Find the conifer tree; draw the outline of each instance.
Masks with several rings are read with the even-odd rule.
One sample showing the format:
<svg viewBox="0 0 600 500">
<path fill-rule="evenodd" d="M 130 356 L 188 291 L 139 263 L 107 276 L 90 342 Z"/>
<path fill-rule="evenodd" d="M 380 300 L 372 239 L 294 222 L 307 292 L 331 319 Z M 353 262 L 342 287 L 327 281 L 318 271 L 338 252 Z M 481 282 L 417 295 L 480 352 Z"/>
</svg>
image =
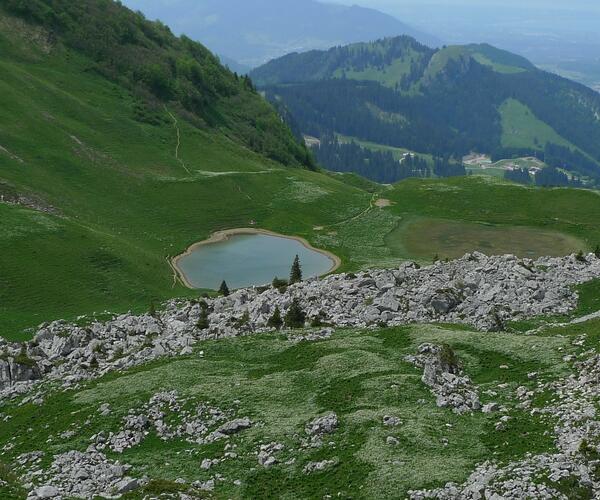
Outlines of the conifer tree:
<svg viewBox="0 0 600 500">
<path fill-rule="evenodd" d="M 306 320 L 306 314 L 302 309 L 297 299 L 294 299 L 285 317 L 285 325 L 290 328 L 303 328 L 305 324 Z"/>
<path fill-rule="evenodd" d="M 302 271 L 300 263 L 299 257 L 297 254 L 292 265 L 290 274 L 290 278 L 289 283 L 292 284 L 298 283 L 302 281 Z"/>
<path fill-rule="evenodd" d="M 272 328 L 276 328 L 278 331 L 283 325 L 283 321 L 279 307 L 277 306 L 275 309 L 273 314 L 269 319 L 267 323 L 267 326 Z"/>
<path fill-rule="evenodd" d="M 203 330 L 209 328 L 210 324 L 209 319 L 209 312 L 207 307 L 202 307 L 201 310 L 199 319 L 196 325 L 196 326 L 199 330 Z"/>
<path fill-rule="evenodd" d="M 224 296 L 226 297 L 230 295 L 230 291 L 226 282 L 224 281 L 223 281 L 219 289 L 219 293 Z"/>
</svg>

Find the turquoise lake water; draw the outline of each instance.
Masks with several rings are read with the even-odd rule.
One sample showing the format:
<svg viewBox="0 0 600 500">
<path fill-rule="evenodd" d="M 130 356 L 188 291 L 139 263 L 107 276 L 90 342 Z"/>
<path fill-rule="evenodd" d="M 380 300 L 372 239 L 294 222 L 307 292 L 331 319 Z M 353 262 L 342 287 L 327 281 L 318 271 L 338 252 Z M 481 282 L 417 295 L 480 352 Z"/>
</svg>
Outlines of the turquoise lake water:
<svg viewBox="0 0 600 500">
<path fill-rule="evenodd" d="M 178 261 L 178 267 L 188 280 L 195 288 L 218 289 L 224 279 L 231 289 L 270 284 L 274 277 L 288 279 L 292 262 L 297 254 L 300 258 L 304 279 L 325 274 L 333 268 L 334 262 L 328 256 L 307 248 L 301 243 L 292 239 L 268 235 L 257 234 L 247 235 L 242 234 L 230 236 L 227 240 L 198 247 Z"/>
</svg>

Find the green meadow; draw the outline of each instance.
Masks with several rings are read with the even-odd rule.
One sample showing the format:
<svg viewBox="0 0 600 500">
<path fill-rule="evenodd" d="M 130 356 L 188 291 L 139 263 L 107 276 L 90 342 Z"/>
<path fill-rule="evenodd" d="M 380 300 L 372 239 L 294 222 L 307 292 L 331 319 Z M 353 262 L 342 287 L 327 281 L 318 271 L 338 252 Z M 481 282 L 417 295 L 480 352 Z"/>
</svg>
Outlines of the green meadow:
<svg viewBox="0 0 600 500">
<path fill-rule="evenodd" d="M 22 42 L 31 33 L 0 22 L 0 160 L 0 195 L 18 194 L 33 201 L 38 210 L 0 202 L 0 335 L 17 341 L 31 337 L 33 327 L 42 322 L 62 318 L 73 320 L 82 315 L 146 310 L 151 303 L 181 296 L 197 296 L 199 292 L 186 289 L 176 280 L 168 260 L 218 230 L 248 226 L 253 220 L 258 227 L 307 238 L 312 244 L 333 252 L 342 259 L 342 272 L 375 266 L 392 266 L 407 258 L 429 263 L 433 255 L 452 256 L 470 250 L 496 251 L 496 246 L 480 246 L 481 240 L 490 237 L 490 225 L 504 228 L 492 238 L 501 241 L 514 225 L 527 240 L 537 240 L 540 230 L 556 235 L 541 241 L 536 252 L 558 254 L 598 244 L 600 236 L 596 223 L 600 214 L 597 194 L 585 191 L 528 189 L 489 179 L 408 180 L 391 187 L 378 186 L 357 177 L 286 167 L 246 148 L 229 129 L 203 126 L 177 105 L 151 106 L 118 84 L 101 76 L 87 58 L 61 47 L 46 53 L 43 47 Z M 458 234 L 459 242 L 451 249 L 443 238 L 444 221 L 449 221 L 446 229 L 468 223 Z M 415 216 L 425 224 L 407 233 L 404 229 Z M 379 208 L 374 203 L 378 196 L 390 200 L 392 206 Z M 428 219 L 434 219 L 437 231 L 427 231 Z M 509 246 L 502 250 L 520 250 Z"/>
<path fill-rule="evenodd" d="M 408 327 L 365 331 L 340 329 L 328 341 L 292 343 L 284 336 L 269 334 L 225 340 L 201 342 L 191 356 L 152 363 L 127 372 L 109 375 L 76 389 L 57 393 L 40 405 L 9 406 L 2 410 L 12 417 L 0 427 L 0 446 L 10 442 L 14 446 L 1 457 L 6 464 L 22 453 L 41 450 L 51 454 L 86 448 L 91 437 L 101 430 L 117 432 L 129 411 L 141 407 L 154 393 L 174 390 L 195 404 L 205 402 L 222 409 L 235 409 L 236 415 L 248 417 L 257 424 L 229 439 L 238 455 L 204 471 L 198 467 L 203 458 L 223 458 L 225 442 L 200 445 L 177 439 L 162 442 L 152 431 L 142 443 L 120 454 L 108 452 L 110 458 L 133 465 L 132 475 L 148 475 L 153 481 L 141 492 L 132 493 L 128 498 L 142 498 L 145 494 L 174 493 L 187 489 L 175 480 L 204 481 L 218 473 L 227 479 L 217 483 L 213 498 L 289 498 L 321 498 L 326 495 L 359 498 L 403 498 L 409 489 L 441 486 L 448 481 L 464 481 L 476 464 L 494 456 L 501 464 L 522 457 L 526 452 L 537 453 L 554 450 L 551 419 L 534 418 L 514 404 L 513 393 L 518 386 L 534 387 L 536 382 L 528 379 L 527 372 L 538 371 L 539 379 L 550 380 L 569 373 L 564 355 L 575 351 L 563 329 L 548 330 L 543 338 L 516 333 L 478 333 L 462 327 L 417 325 Z M 403 359 L 423 342 L 445 343 L 454 350 L 481 393 L 482 403 L 493 401 L 507 405 L 511 420 L 503 432 L 493 430 L 499 415 L 478 413 L 459 416 L 435 405 L 435 398 L 421 382 L 421 371 Z M 339 416 L 339 429 L 326 438 L 323 448 L 301 447 L 305 424 L 317 416 L 333 411 Z M 256 453 L 262 443 L 279 442 L 286 448 L 276 456 L 279 463 L 268 469 L 258 465 Z M 307 477 L 302 470 L 309 461 L 334 460 L 337 465 Z M 384 427 L 383 416 L 394 415 L 403 423 L 396 427 Z M 9 497 L 10 477 L 0 469 L 0 476 L 9 482 L 0 492 Z M 101 417 L 98 406 L 109 403 L 113 413 Z M 397 446 L 386 443 L 389 436 L 399 440 Z M 484 392 L 489 389 L 498 393 L 492 398 Z"/>
</svg>

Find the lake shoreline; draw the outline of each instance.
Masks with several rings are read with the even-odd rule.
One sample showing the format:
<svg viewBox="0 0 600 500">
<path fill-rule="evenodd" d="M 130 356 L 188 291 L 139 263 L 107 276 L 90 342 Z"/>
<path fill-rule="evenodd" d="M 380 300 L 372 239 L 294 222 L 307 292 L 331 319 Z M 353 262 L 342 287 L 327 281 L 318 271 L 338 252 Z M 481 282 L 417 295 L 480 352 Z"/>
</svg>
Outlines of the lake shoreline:
<svg viewBox="0 0 600 500">
<path fill-rule="evenodd" d="M 170 259 L 171 266 L 179 279 L 187 288 L 194 289 L 199 289 L 192 285 L 179 265 L 179 261 L 191 254 L 200 247 L 225 241 L 231 237 L 237 235 L 254 235 L 259 234 L 298 241 L 306 248 L 312 251 L 322 254 L 332 261 L 332 267 L 327 272 L 322 274 L 321 276 L 334 272 L 341 266 L 342 262 L 341 258 L 329 251 L 313 247 L 305 238 L 294 236 L 285 235 L 264 229 L 256 228 L 237 228 L 232 229 L 217 231 L 211 234 L 208 239 L 198 242 L 192 244 L 182 253 Z"/>
</svg>

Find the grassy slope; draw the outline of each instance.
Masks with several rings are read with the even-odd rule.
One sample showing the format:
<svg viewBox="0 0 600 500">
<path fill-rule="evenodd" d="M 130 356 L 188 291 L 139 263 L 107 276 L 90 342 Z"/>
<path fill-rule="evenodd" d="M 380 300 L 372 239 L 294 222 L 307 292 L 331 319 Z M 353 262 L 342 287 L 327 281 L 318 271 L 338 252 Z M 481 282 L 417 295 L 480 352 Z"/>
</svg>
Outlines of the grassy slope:
<svg viewBox="0 0 600 500">
<path fill-rule="evenodd" d="M 547 143 L 551 143 L 576 149 L 571 143 L 563 138 L 553 129 L 548 125 L 537 118 L 527 106 L 514 99 L 509 99 L 502 104 L 499 110 L 502 121 L 502 146 L 509 148 L 529 148 L 535 145 L 539 148 L 543 148 Z"/>
<path fill-rule="evenodd" d="M 21 328 L 46 320 L 107 309 L 146 308 L 151 300 L 188 293 L 180 285 L 172 289 L 173 277 L 165 258 L 178 252 L 217 229 L 245 226 L 254 218 L 261 227 L 301 234 L 309 233 L 313 226 L 340 222 L 367 208 L 371 195 L 326 175 L 298 169 L 286 169 L 251 152 L 216 131 L 197 129 L 180 118 L 181 139 L 180 154 L 192 175 L 188 174 L 174 157 L 177 133 L 167 112 L 157 111 L 158 126 L 143 124 L 134 120 L 137 103 L 128 92 L 87 70 L 88 60 L 58 51 L 49 56 L 3 57 L 0 63 L 0 145 L 23 160 L 23 164 L 0 151 L 0 178 L 22 193 L 35 193 L 62 212 L 62 217 L 43 215 L 6 205 L 0 206 L 2 212 L 0 318 L 2 335 L 13 336 Z M 4 47 L 13 47 L 6 39 L 0 38 Z"/>
<path fill-rule="evenodd" d="M 469 179 L 402 183 L 387 193 L 397 205 L 382 211 L 371 206 L 373 186 L 347 177 L 284 168 L 252 152 L 215 130 L 197 129 L 179 117 L 181 140 L 179 153 L 190 173 L 175 159 L 177 136 L 171 116 L 163 109 L 143 112 L 154 114 L 156 126 L 135 121 L 140 104 L 126 91 L 91 71 L 88 59 L 58 49 L 47 56 L 33 49 L 28 41 L 0 36 L 3 57 L 0 61 L 0 145 L 11 153 L 0 152 L 0 179 L 25 194 L 33 193 L 60 210 L 61 216 L 43 214 L 18 207 L 1 205 L 0 266 L 0 329 L 2 336 L 18 339 L 28 337 L 21 330 L 47 320 L 105 311 L 144 310 L 152 301 L 194 293 L 173 282 L 173 275 L 166 259 L 218 229 L 246 226 L 254 218 L 260 227 L 307 237 L 312 243 L 335 252 L 343 261 L 343 270 L 396 264 L 401 257 L 429 260 L 431 255 L 398 255 L 386 239 L 405 214 L 520 225 L 549 226 L 581 238 L 591 245 L 600 240 L 592 221 L 598 216 L 594 194 L 563 190 L 555 193 L 476 183 Z M 438 194 L 437 209 L 432 208 L 432 193 Z M 513 192 L 528 193 L 515 199 Z M 493 203 L 494 210 L 480 209 Z M 476 239 L 470 248 L 478 248 Z"/>
<path fill-rule="evenodd" d="M 326 494 L 367 498 L 400 498 L 411 488 L 431 487 L 465 479 L 474 465 L 492 456 L 504 462 L 528 453 L 553 450 L 552 439 L 543 433 L 553 425 L 516 408 L 510 394 L 520 385 L 533 386 L 526 373 L 536 370 L 544 380 L 560 375 L 568 368 L 562 357 L 573 349 L 559 332 L 541 338 L 512 333 L 483 334 L 450 327 L 417 326 L 374 331 L 338 331 L 331 340 L 294 345 L 276 334 L 200 343 L 197 348 L 204 350 L 204 359 L 196 356 L 154 363 L 130 372 L 112 375 L 74 391 L 57 394 L 39 406 L 8 407 L 4 410 L 13 417 L 0 427 L 0 446 L 11 440 L 15 446 L 1 460 L 9 462 L 21 453 L 42 449 L 53 454 L 75 449 L 85 449 L 91 436 L 100 430 L 117 432 L 123 415 L 147 401 L 155 392 L 174 389 L 198 402 L 206 401 L 223 409 L 237 408 L 237 414 L 264 423 L 231 438 L 239 455 L 205 472 L 197 467 L 202 459 L 223 456 L 223 444 L 193 445 L 177 440 L 163 443 L 151 433 L 144 443 L 120 455 L 108 455 L 134 466 L 133 473 L 162 480 L 162 487 L 175 489 L 174 479 L 206 480 L 218 472 L 226 479 L 215 491 L 216 498 L 282 498 L 321 498 Z M 434 398 L 420 381 L 420 372 L 403 359 L 423 342 L 445 342 L 455 349 L 487 403 L 486 388 L 499 391 L 494 400 L 508 405 L 513 418 L 504 433 L 492 431 L 498 416 L 481 414 L 457 416 L 449 410 L 436 407 Z M 341 428 L 327 440 L 336 444 L 315 450 L 299 448 L 305 422 L 328 411 L 337 412 Z M 287 448 L 278 457 L 281 463 L 269 470 L 257 465 L 255 452 L 261 443 L 282 442 Z M 338 459 L 340 465 L 307 479 L 301 470 L 309 460 Z M 386 428 L 382 424 L 383 415 L 396 415 L 403 422 L 398 428 Z M 102 418 L 96 409 L 107 401 L 114 413 Z M 47 441 L 68 429 L 76 432 L 69 438 Z M 386 445 L 386 437 L 392 435 L 401 442 L 398 446 Z M 231 483 L 238 478 L 243 483 L 238 487 Z M 284 465 L 289 458 L 297 458 L 295 463 Z M 500 370 L 499 365 L 509 365 L 509 370 Z M 30 428 L 29 433 L 19 433 L 22 428 Z M 141 498 L 138 492 L 129 498 Z M 499 383 L 509 384 L 500 390 Z"/>
</svg>

